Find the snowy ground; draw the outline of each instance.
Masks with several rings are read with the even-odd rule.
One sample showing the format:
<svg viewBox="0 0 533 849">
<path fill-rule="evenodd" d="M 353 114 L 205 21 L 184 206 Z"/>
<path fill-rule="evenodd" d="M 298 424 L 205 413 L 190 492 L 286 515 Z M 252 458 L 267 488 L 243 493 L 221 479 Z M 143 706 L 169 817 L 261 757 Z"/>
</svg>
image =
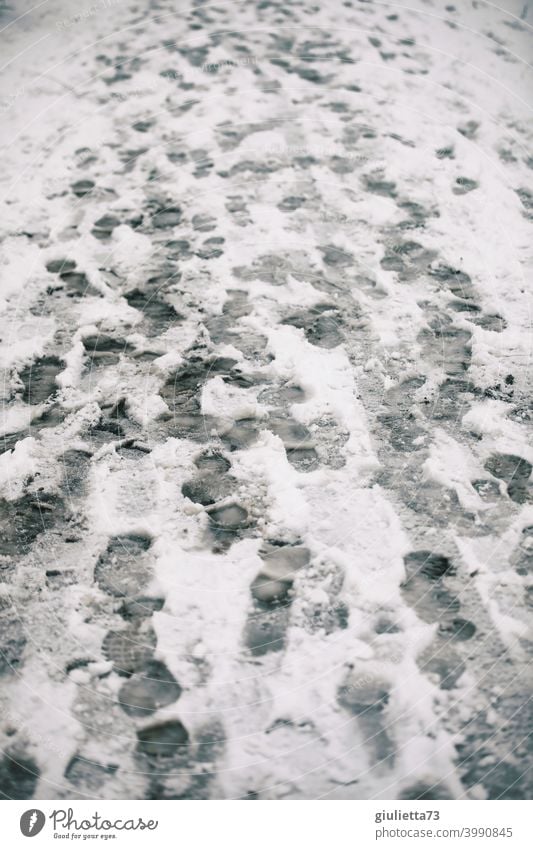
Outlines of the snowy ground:
<svg viewBox="0 0 533 849">
<path fill-rule="evenodd" d="M 297 0 L 215 3 L 45 0 L 37 5 L 15 1 L 2 15 L 1 311 L 0 604 L 0 792 L 14 798 L 471 798 L 531 798 L 533 544 L 531 354 L 533 203 L 531 3 L 416 0 L 316 3 Z"/>
</svg>

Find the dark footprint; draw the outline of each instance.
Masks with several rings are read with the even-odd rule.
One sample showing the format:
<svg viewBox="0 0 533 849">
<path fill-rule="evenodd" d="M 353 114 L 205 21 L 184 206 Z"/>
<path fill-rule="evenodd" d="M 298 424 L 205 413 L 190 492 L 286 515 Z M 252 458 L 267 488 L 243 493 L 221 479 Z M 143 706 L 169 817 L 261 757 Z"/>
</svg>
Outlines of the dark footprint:
<svg viewBox="0 0 533 849">
<path fill-rule="evenodd" d="M 389 684 L 378 676 L 374 676 L 364 673 L 360 676 L 351 671 L 346 677 L 345 682 L 338 688 L 337 697 L 338 704 L 351 714 L 356 716 L 366 743 L 372 749 L 374 758 L 383 765 L 387 763 L 391 767 L 394 757 L 394 747 L 387 733 L 386 726 L 384 722 L 383 713 L 389 701 Z"/>
<path fill-rule="evenodd" d="M 440 385 L 438 389 L 438 397 L 434 404 L 427 408 L 428 417 L 433 420 L 451 421 L 453 420 L 458 421 L 469 408 L 479 393 L 475 385 L 465 380 L 461 380 L 456 378 L 449 378 Z"/>
<path fill-rule="evenodd" d="M 499 486 L 496 482 L 489 479 L 477 479 L 472 481 L 472 486 L 482 499 L 487 502 L 492 502 L 499 498 L 500 494 Z"/>
<path fill-rule="evenodd" d="M 529 483 L 529 479 L 533 468 L 531 463 L 523 458 L 515 455 L 501 454 L 493 454 L 485 463 L 484 467 L 495 477 L 504 481 L 507 486 L 507 492 L 510 498 L 516 503 L 521 504 L 530 500 Z"/>
<path fill-rule="evenodd" d="M 404 381 L 392 387 L 385 393 L 384 402 L 385 412 L 378 414 L 377 419 L 387 430 L 391 446 L 396 450 L 404 452 L 413 452 L 421 449 L 420 440 L 426 432 L 420 425 L 411 409 L 416 404 L 416 392 L 425 384 L 425 377 L 415 377 Z"/>
<path fill-rule="evenodd" d="M 332 76 L 330 75 L 325 76 L 319 73 L 317 69 L 306 66 L 294 66 L 290 72 L 296 73 L 301 79 L 320 85 L 325 85 L 332 80 Z"/>
<path fill-rule="evenodd" d="M 286 404 L 289 405 L 297 403 L 303 403 L 307 397 L 305 391 L 298 385 L 288 383 L 281 386 L 269 387 L 263 390 L 260 394 L 258 400 L 263 403 L 278 406 Z"/>
<path fill-rule="evenodd" d="M 23 655 L 26 644 L 25 628 L 17 612 L 11 608 L 0 611 L 0 674 L 4 674 L 17 669 L 22 665 L 23 659 Z"/>
<path fill-rule="evenodd" d="M 126 713 L 131 716 L 145 716 L 153 713 L 160 708 L 175 702 L 181 694 L 182 690 L 177 681 L 164 664 L 159 661 L 152 660 L 146 666 L 141 673 L 137 673 L 126 681 L 121 687 L 118 699 L 121 706 Z"/>
<path fill-rule="evenodd" d="M 269 430 L 281 439 L 286 449 L 299 449 L 306 448 L 308 449 L 313 447 L 310 432 L 304 425 L 287 416 L 273 414 L 269 419 L 266 426 Z"/>
<path fill-rule="evenodd" d="M 164 598 L 160 597 L 155 597 L 141 596 L 139 597 L 124 600 L 118 612 L 125 621 L 137 623 L 144 619 L 150 618 L 156 612 L 160 611 L 164 605 Z"/>
<path fill-rule="evenodd" d="M 207 215 L 203 215 L 199 214 L 193 216 L 192 221 L 192 226 L 194 231 L 199 232 L 210 232 L 216 229 L 216 220 L 213 216 Z"/>
<path fill-rule="evenodd" d="M 387 292 L 374 278 L 364 275 L 359 274 L 355 276 L 353 283 L 354 288 L 356 288 L 368 294 L 372 297 L 380 300 L 387 297 Z"/>
<path fill-rule="evenodd" d="M 437 340 L 436 344 L 445 373 L 450 376 L 461 375 L 470 367 L 472 350 L 471 349 L 471 333 L 467 330 L 451 326 L 435 332 L 435 336 Z"/>
<path fill-rule="evenodd" d="M 316 470 L 320 465 L 320 460 L 314 448 L 291 448 L 286 450 L 287 459 L 296 470 L 302 472 L 310 472 Z"/>
<path fill-rule="evenodd" d="M 204 506 L 209 506 L 230 496 L 237 483 L 232 477 L 221 475 L 220 472 L 206 473 L 183 484 L 181 493 L 195 503 L 201 504 Z"/>
<path fill-rule="evenodd" d="M 225 506 L 212 508 L 208 508 L 209 525 L 210 531 L 215 539 L 218 547 L 222 550 L 231 546 L 232 543 L 243 536 L 243 533 L 251 527 L 251 521 L 247 511 L 237 504 L 233 504 Z"/>
<path fill-rule="evenodd" d="M 236 320 L 244 316 L 249 315 L 252 311 L 252 307 L 248 299 L 248 295 L 245 291 L 233 289 L 235 290 L 228 290 L 228 298 L 223 306 L 223 315 L 231 319 Z"/>
<path fill-rule="evenodd" d="M 207 156 L 207 151 L 199 149 L 201 150 L 191 151 L 191 158 L 196 162 L 196 166 L 193 172 L 194 177 L 198 179 L 208 176 L 211 170 L 214 166 L 214 162 Z"/>
<path fill-rule="evenodd" d="M 168 252 L 167 256 L 171 259 L 178 259 L 185 260 L 189 259 L 194 255 L 190 248 L 190 242 L 182 239 L 177 240 L 170 240 L 165 244 L 165 248 Z"/>
<path fill-rule="evenodd" d="M 56 274 L 66 273 L 73 271 L 76 267 L 76 262 L 65 258 L 58 259 L 52 260 L 46 263 L 46 270 L 51 273 Z"/>
<path fill-rule="evenodd" d="M 247 358 L 258 358 L 265 348 L 267 344 L 267 339 L 263 336 L 246 329 L 245 331 L 239 332 L 238 328 L 233 327 L 234 322 L 232 318 L 224 315 L 212 318 L 205 322 L 212 341 L 214 345 L 225 344 L 231 345 L 241 352 Z"/>
<path fill-rule="evenodd" d="M 58 390 L 58 386 L 56 380 L 57 375 L 63 370 L 64 366 L 61 360 L 54 356 L 45 356 L 38 359 L 20 372 L 20 378 L 24 385 L 24 390 L 21 398 L 27 403 L 34 405 L 44 403 L 54 395 Z"/>
<path fill-rule="evenodd" d="M 69 271 L 60 273 L 60 278 L 67 287 L 67 297 L 85 296 L 88 295 L 102 297 L 102 294 L 93 286 L 89 282 L 85 273 L 74 271 Z"/>
<path fill-rule="evenodd" d="M 454 295 L 459 298 L 469 300 L 474 297 L 474 288 L 470 276 L 464 272 L 446 265 L 441 265 L 429 271 L 430 276 L 442 284 L 441 288 L 445 287 Z"/>
<path fill-rule="evenodd" d="M 191 362 L 169 377 L 160 391 L 161 396 L 171 410 L 181 412 L 200 412 L 200 396 L 202 388 L 208 378 L 205 363 L 201 362 Z"/>
<path fill-rule="evenodd" d="M 444 147 L 436 150 L 435 152 L 438 159 L 446 159 L 444 158 L 454 159 L 454 147 Z"/>
<path fill-rule="evenodd" d="M 274 605 L 289 602 L 293 580 L 287 580 L 279 578 L 275 579 L 261 573 L 259 573 L 253 581 L 251 587 L 251 592 L 254 599 L 262 604 L 269 605 Z"/>
<path fill-rule="evenodd" d="M 469 369 L 472 356 L 472 349 L 471 344 L 472 334 L 468 330 L 448 324 L 440 327 L 432 331 L 436 340 L 431 342 L 438 355 L 438 360 L 442 365 L 445 372 L 450 376 L 461 375 Z"/>
<path fill-rule="evenodd" d="M 449 574 L 453 574 L 452 566 L 447 557 L 426 551 L 411 552 L 403 559 L 406 567 L 407 577 L 401 586 L 402 595 L 408 604 L 414 608 L 417 614 L 423 621 L 430 623 L 454 616 L 460 610 L 460 601 L 442 586 L 442 578 Z"/>
<path fill-rule="evenodd" d="M 234 197 L 230 196 L 229 201 L 225 204 L 226 208 L 231 215 L 233 215 L 238 226 L 245 226 L 252 222 L 249 216 L 249 211 L 244 200 L 240 197 Z"/>
<path fill-rule="evenodd" d="M 463 641 L 471 639 L 476 632 L 476 626 L 471 621 L 458 617 L 441 622 L 438 629 L 438 634 L 446 639 L 450 639 L 454 641 Z"/>
<path fill-rule="evenodd" d="M 31 429 L 37 431 L 62 424 L 65 419 L 66 413 L 61 408 L 58 403 L 48 403 L 46 407 L 39 416 L 32 420 Z"/>
<path fill-rule="evenodd" d="M 71 187 L 73 192 L 76 197 L 81 198 L 87 196 L 91 192 L 95 185 L 93 181 L 88 179 L 77 180 Z"/>
<path fill-rule="evenodd" d="M 297 196 L 287 196 L 277 205 L 279 210 L 286 212 L 292 212 L 301 207 L 304 202 L 305 204 L 305 198 Z"/>
<path fill-rule="evenodd" d="M 439 680 L 439 685 L 440 689 L 447 690 L 454 689 L 464 672 L 466 667 L 461 658 L 454 651 L 450 651 L 447 645 L 441 646 L 442 640 L 435 640 L 424 653 L 417 658 L 418 665 L 422 673 L 429 673 L 437 676 Z"/>
<path fill-rule="evenodd" d="M 249 617 L 245 628 L 244 639 L 245 644 L 253 656 L 262 656 L 268 653 L 282 651 L 286 643 L 286 634 L 290 619 L 290 608 L 284 607 L 275 610 L 257 611 L 255 615 Z"/>
<path fill-rule="evenodd" d="M 260 571 L 253 581 L 251 587 L 251 593 L 254 604 L 245 626 L 244 642 L 254 657 L 282 650 L 286 642 L 286 634 L 290 619 L 290 606 L 293 596 L 292 590 L 294 578 L 298 571 L 309 563 L 310 553 L 306 547 L 285 545 L 281 546 L 265 543 L 260 552 L 263 563 Z"/>
<path fill-rule="evenodd" d="M 191 360 L 183 367 L 168 378 L 160 391 L 160 395 L 172 411 L 181 413 L 188 412 L 200 413 L 200 396 L 203 386 L 210 378 L 218 375 L 227 376 L 231 374 L 233 368 L 236 364 L 235 359 L 221 357 L 210 360 Z"/>
<path fill-rule="evenodd" d="M 293 582 L 296 573 L 310 562 L 310 552 L 306 547 L 285 545 L 281 546 L 265 543 L 259 552 L 263 562 L 263 566 L 251 585 L 251 592 L 254 599 L 264 605 L 276 606 L 280 603 L 290 601 Z"/>
<path fill-rule="evenodd" d="M 386 617 L 378 619 L 375 625 L 375 630 L 376 634 L 384 634 L 399 633 L 401 629 L 393 620 Z"/>
<path fill-rule="evenodd" d="M 80 789 L 94 793 L 101 790 L 103 784 L 108 778 L 116 773 L 118 766 L 113 764 L 105 765 L 89 760 L 75 754 L 71 759 L 68 764 L 65 771 L 65 778 Z"/>
<path fill-rule="evenodd" d="M 345 251 L 332 245 L 328 245 L 319 248 L 323 255 L 323 260 L 326 265 L 337 268 L 345 268 L 354 265 L 354 259 L 352 255 Z"/>
<path fill-rule="evenodd" d="M 259 431 L 262 426 L 261 422 L 254 418 L 244 418 L 236 421 L 229 431 L 228 431 L 221 436 L 223 442 L 230 451 L 238 450 L 250 447 L 258 438 Z"/>
<path fill-rule="evenodd" d="M 263 255 L 256 260 L 251 268 L 245 267 L 234 267 L 232 270 L 237 278 L 243 280 L 254 280 L 258 279 L 264 282 L 274 285 L 284 285 L 287 281 L 287 275 L 295 272 L 289 263 L 282 257 L 274 255 Z"/>
<path fill-rule="evenodd" d="M 418 450 L 422 447 L 419 440 L 424 436 L 425 432 L 419 425 L 413 413 L 398 412 L 398 414 L 387 413 L 378 415 L 378 421 L 388 430 L 389 440 L 392 447 L 396 450 L 404 452 L 413 452 Z"/>
<path fill-rule="evenodd" d="M 428 623 L 439 622 L 438 636 L 447 640 L 452 639 L 457 641 L 470 639 L 476 631 L 475 626 L 470 622 L 457 616 L 461 608 L 460 600 L 439 583 L 433 586 L 428 586 L 427 582 L 422 577 L 415 577 L 402 584 L 402 594 L 407 603 L 414 608 L 419 618 Z"/>
<path fill-rule="evenodd" d="M 307 340 L 315 346 L 330 349 L 336 347 L 343 342 L 343 336 L 340 330 L 340 314 L 338 308 L 333 305 L 321 304 L 305 312 L 298 313 L 283 320 L 282 324 L 289 325 L 303 329 Z"/>
<path fill-rule="evenodd" d="M 120 535 L 111 539 L 106 550 L 99 558 L 95 566 L 94 575 L 95 581 L 102 590 L 110 595 L 117 597 L 134 595 L 152 578 L 152 569 L 146 554 L 152 543 L 150 537 L 139 535 Z"/>
<path fill-rule="evenodd" d="M 231 466 L 230 461 L 222 455 L 217 453 L 205 452 L 194 459 L 196 467 L 203 473 L 214 474 L 223 474 L 228 471 Z"/>
<path fill-rule="evenodd" d="M 137 672 L 141 672 L 152 659 L 157 642 L 155 632 L 150 628 L 141 631 L 138 627 L 132 627 L 119 631 L 109 631 L 104 638 L 102 645 L 102 650 L 106 659 L 113 662 L 114 671 L 122 676 L 129 677 Z"/>
<path fill-rule="evenodd" d="M 180 413 L 173 415 L 168 426 L 168 432 L 171 436 L 182 439 L 187 439 L 204 444 L 209 441 L 212 435 L 217 435 L 217 420 L 211 417 L 203 415 L 199 413 L 195 415 L 191 413 Z"/>
<path fill-rule="evenodd" d="M 475 138 L 480 125 L 477 121 L 473 120 L 469 120 L 461 125 L 457 127 L 458 132 L 466 138 L 471 140 Z"/>
<path fill-rule="evenodd" d="M 398 224 L 400 230 L 414 229 L 425 226 L 425 223 L 434 213 L 425 209 L 423 206 L 415 202 L 409 201 L 402 201 L 397 204 L 399 208 L 403 210 L 409 217 Z"/>
<path fill-rule="evenodd" d="M 337 694 L 337 700 L 340 705 L 351 713 L 358 716 L 369 713 L 381 713 L 389 702 L 389 684 L 377 676 L 366 673 L 358 675 L 351 671 L 346 677 L 345 681 L 339 688 Z"/>
<path fill-rule="evenodd" d="M 527 791 L 524 785 L 524 780 L 526 776 L 524 769 L 520 769 L 506 761 L 502 761 L 491 768 L 486 767 L 481 782 L 487 790 L 488 798 L 490 799 L 505 800 L 503 799 L 515 800 L 519 799 L 523 800 L 528 798 Z"/>
<path fill-rule="evenodd" d="M 421 574 L 432 580 L 436 580 L 448 574 L 453 574 L 453 568 L 449 559 L 443 555 L 438 554 L 425 550 L 412 551 L 404 557 L 404 561 L 409 578 L 414 574 Z"/>
<path fill-rule="evenodd" d="M 46 576 L 46 587 L 55 591 L 63 591 L 65 587 L 78 583 L 78 578 L 74 570 L 70 569 L 48 569 L 45 574 Z M 73 542 L 77 542 L 81 539 L 75 535 L 65 537 L 65 542 L 69 543 Z"/>
<path fill-rule="evenodd" d="M 486 789 L 488 799 L 524 799 L 529 798 L 524 782 L 527 773 L 505 760 L 502 760 L 500 755 L 483 733 L 477 735 L 472 732 L 465 736 L 465 741 L 456 744 L 459 760 L 458 765 L 462 774 L 462 782 L 468 787 L 480 784 Z"/>
<path fill-rule="evenodd" d="M 466 313 L 466 318 L 474 323 L 478 323 L 476 319 L 481 313 L 481 307 L 478 305 L 470 301 L 453 300 L 449 303 L 449 307 L 456 312 L 462 313 Z"/>
<path fill-rule="evenodd" d="M 469 321 L 486 330 L 494 332 L 503 332 L 507 327 L 507 322 L 503 317 L 497 314 L 480 314 L 478 315 L 471 315 L 467 316 Z"/>
<path fill-rule="evenodd" d="M 485 463 L 484 467 L 492 474 L 508 483 L 515 479 L 528 479 L 532 470 L 532 464 L 528 461 L 516 455 L 504 454 L 493 454 Z"/>
<path fill-rule="evenodd" d="M 118 338 L 114 338 L 105 334 L 98 334 L 83 339 L 83 344 L 91 363 L 91 366 L 116 364 L 119 361 L 121 353 L 127 354 L 132 353 L 135 349 L 122 339 Z"/>
<path fill-rule="evenodd" d="M 183 316 L 176 312 L 173 306 L 165 301 L 157 297 L 149 291 L 144 291 L 136 289 L 124 295 L 129 305 L 141 312 L 152 325 L 150 336 L 157 335 L 167 329 L 183 321 Z"/>
<path fill-rule="evenodd" d="M 332 600 L 329 604 L 323 605 L 317 605 L 309 616 L 307 626 L 311 633 L 315 633 L 320 630 L 327 635 L 331 634 L 338 630 L 343 630 L 348 627 L 350 616 L 350 611 L 348 606 L 344 601 L 338 600 Z"/>
<path fill-rule="evenodd" d="M 366 177 L 364 179 L 365 190 L 370 193 L 377 194 L 384 197 L 395 198 L 396 196 L 396 183 L 374 178 Z"/>
<path fill-rule="evenodd" d="M 179 720 L 170 720 L 170 721 L 150 726 L 137 731 L 138 744 L 137 748 L 138 752 L 156 759 L 165 759 L 187 753 L 189 742 L 189 735 L 186 729 Z"/>
<path fill-rule="evenodd" d="M 116 412 L 116 415 L 103 416 L 97 424 L 91 426 L 88 431 L 88 440 L 96 445 L 100 445 L 110 441 L 114 441 L 118 439 L 122 439 L 126 436 L 126 432 L 120 420 L 122 419 L 125 424 L 127 420 L 126 416 Z"/>
<path fill-rule="evenodd" d="M 155 228 L 162 229 L 172 228 L 180 224 L 182 219 L 182 210 L 178 207 L 169 207 L 158 210 L 152 217 L 152 224 Z"/>
<path fill-rule="evenodd" d="M 94 237 L 100 240 L 105 240 L 109 238 L 116 227 L 120 225 L 120 222 L 118 218 L 112 215 L 105 215 L 96 221 L 93 226 L 92 233 Z"/>
<path fill-rule="evenodd" d="M 202 762 L 212 762 L 223 753 L 226 741 L 226 735 L 223 726 L 219 720 L 215 719 L 210 719 L 196 732 L 197 740 L 197 747 L 196 751 L 198 760 Z"/>
<path fill-rule="evenodd" d="M 137 443 L 132 437 L 123 441 L 121 445 L 115 448 L 115 453 L 119 456 L 138 461 L 145 456 L 150 453 L 150 449 L 143 443 Z"/>
<path fill-rule="evenodd" d="M 53 527 L 59 521 L 65 518 L 66 511 L 63 500 L 57 496 L 48 494 L 40 493 L 36 494 L 26 494 L 16 501 L 12 502 L 0 502 L 0 554 L 8 556 L 20 556 L 28 551 L 31 545 L 39 535 Z"/>
<path fill-rule="evenodd" d="M 512 558 L 512 561 L 518 574 L 522 576 L 527 576 L 533 573 L 533 526 L 529 525 L 522 529 L 522 537 L 519 545 Z M 529 588 L 533 593 L 533 586 Z"/>
<path fill-rule="evenodd" d="M 292 579 L 299 570 L 308 565 L 310 561 L 310 552 L 307 547 L 300 545 L 278 544 L 274 542 L 267 542 L 262 545 L 259 553 L 263 564 L 261 572 L 275 579 L 285 580 Z"/>
<path fill-rule="evenodd" d="M 477 181 L 464 177 L 458 177 L 456 180 L 452 190 L 455 195 L 463 195 L 478 188 L 479 184 Z"/>
<path fill-rule="evenodd" d="M 398 410 L 409 410 L 416 399 L 416 391 L 425 384 L 426 378 L 421 376 L 417 376 L 403 380 L 386 391 L 384 398 L 384 404 L 388 407 Z"/>
<path fill-rule="evenodd" d="M 171 264 L 160 269 L 160 273 L 157 274 L 148 278 L 145 285 L 145 290 L 153 292 L 154 294 L 163 293 L 168 290 L 172 291 L 172 287 L 181 280 L 181 272 L 176 268 L 175 264 Z"/>
<path fill-rule="evenodd" d="M 17 444 L 21 440 L 26 438 L 30 435 L 30 431 L 21 432 L 10 434 L 5 434 L 0 437 L 0 455 L 5 453 L 13 449 Z"/>
<path fill-rule="evenodd" d="M 206 260 L 218 258 L 223 254 L 222 246 L 226 240 L 221 237 L 212 237 L 205 240 L 201 248 L 195 252 L 199 258 Z"/>
<path fill-rule="evenodd" d="M 79 497 L 87 493 L 86 483 L 86 479 L 90 463 L 91 453 L 86 451 L 73 449 L 69 449 L 58 458 L 58 462 L 63 466 L 63 473 L 62 490 L 68 498 Z"/>
<path fill-rule="evenodd" d="M 0 762 L 0 797 L 7 799 L 29 799 L 33 797 L 40 774 L 40 770 L 33 759 L 14 753 L 10 754 L 6 752 Z"/>
<path fill-rule="evenodd" d="M 452 377 L 462 375 L 470 368 L 471 358 L 471 331 L 455 327 L 443 320 L 443 325 L 433 330 L 425 329 L 420 332 L 417 338 L 425 346 L 429 356 L 441 367 L 446 374 Z"/>
<path fill-rule="evenodd" d="M 155 123 L 155 121 L 148 119 L 146 120 L 140 120 L 134 123 L 131 127 L 136 131 L 142 133 L 148 132 Z M 131 78 L 131 75 L 125 73 L 116 74 L 114 80 L 106 80 L 107 83 L 114 81 Z"/>
<path fill-rule="evenodd" d="M 404 800 L 449 800 L 453 798 L 450 792 L 436 782 L 433 786 L 420 782 L 403 791 L 399 794 L 399 799 Z"/>
<path fill-rule="evenodd" d="M 408 282 L 417 278 L 423 274 L 428 273 L 437 254 L 434 250 L 424 248 L 424 246 L 414 241 L 406 241 L 391 246 L 386 252 L 380 263 L 381 267 L 385 270 L 397 272 L 400 280 L 404 282 Z"/>
<path fill-rule="evenodd" d="M 450 522 L 460 523 L 461 528 L 468 529 L 469 533 L 475 527 L 475 515 L 462 508 L 455 490 L 449 489 L 425 479 L 418 464 L 414 464 L 407 469 L 403 468 L 399 471 L 402 478 L 402 499 L 408 508 L 416 512 L 426 522 L 430 519 L 438 527 L 442 528 L 449 527 Z"/>
<path fill-rule="evenodd" d="M 230 385 L 237 386 L 243 388 L 250 388 L 256 386 L 259 378 L 257 375 L 249 374 L 245 374 L 241 369 L 236 367 L 224 373 L 224 382 Z"/>
</svg>

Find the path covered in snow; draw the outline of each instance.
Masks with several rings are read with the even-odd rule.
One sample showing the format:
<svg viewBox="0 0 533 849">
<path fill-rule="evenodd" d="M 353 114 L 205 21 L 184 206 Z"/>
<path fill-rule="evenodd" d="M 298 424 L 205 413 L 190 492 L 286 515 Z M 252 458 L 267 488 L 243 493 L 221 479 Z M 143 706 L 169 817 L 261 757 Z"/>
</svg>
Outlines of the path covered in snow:
<svg viewBox="0 0 533 849">
<path fill-rule="evenodd" d="M 3 394 L 0 445 L 0 794 L 16 798 L 318 799 L 327 798 L 531 798 L 533 544 L 531 357 L 531 288 L 533 229 L 532 72 L 533 7 L 527 3 L 456 2 L 194 2 L 103 0 L 83 6 L 54 0 L 36 5 L 17 3 L 2 14 L 0 344 Z"/>
</svg>

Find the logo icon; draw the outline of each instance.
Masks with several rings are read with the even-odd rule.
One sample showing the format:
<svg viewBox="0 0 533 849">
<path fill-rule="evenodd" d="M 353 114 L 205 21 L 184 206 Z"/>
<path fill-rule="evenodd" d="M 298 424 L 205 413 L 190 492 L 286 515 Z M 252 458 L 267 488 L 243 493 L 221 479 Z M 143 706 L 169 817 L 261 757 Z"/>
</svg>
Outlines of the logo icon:
<svg viewBox="0 0 533 849">
<path fill-rule="evenodd" d="M 40 833 L 40 832 L 44 826 L 46 818 L 43 812 L 37 809 L 30 809 L 22 814 L 20 821 L 20 828 L 23 835 L 27 837 L 33 837 Z"/>
</svg>

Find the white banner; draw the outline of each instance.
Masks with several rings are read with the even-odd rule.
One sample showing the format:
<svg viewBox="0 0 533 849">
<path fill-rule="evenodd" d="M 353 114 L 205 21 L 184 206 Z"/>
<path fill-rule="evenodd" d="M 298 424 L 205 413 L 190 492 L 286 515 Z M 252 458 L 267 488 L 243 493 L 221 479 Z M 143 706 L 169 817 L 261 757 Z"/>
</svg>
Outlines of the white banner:
<svg viewBox="0 0 533 849">
<path fill-rule="evenodd" d="M 0 808 L 2 845 L 6 847 L 58 847 L 69 841 L 80 845 L 128 847 L 170 846 L 191 849 L 211 849 L 222 844 L 233 849 L 284 849 L 288 847 L 300 849 L 324 849 L 330 847 L 361 849 L 372 846 L 417 849 L 448 847 L 531 849 L 533 842 L 531 822 L 533 803 L 513 801 L 483 802 L 437 801 L 398 802 L 352 801 L 270 801 L 256 806 L 247 801 L 214 801 L 204 804 L 193 801 L 39 801 L 35 807 L 26 801 L 5 801 Z"/>
</svg>

